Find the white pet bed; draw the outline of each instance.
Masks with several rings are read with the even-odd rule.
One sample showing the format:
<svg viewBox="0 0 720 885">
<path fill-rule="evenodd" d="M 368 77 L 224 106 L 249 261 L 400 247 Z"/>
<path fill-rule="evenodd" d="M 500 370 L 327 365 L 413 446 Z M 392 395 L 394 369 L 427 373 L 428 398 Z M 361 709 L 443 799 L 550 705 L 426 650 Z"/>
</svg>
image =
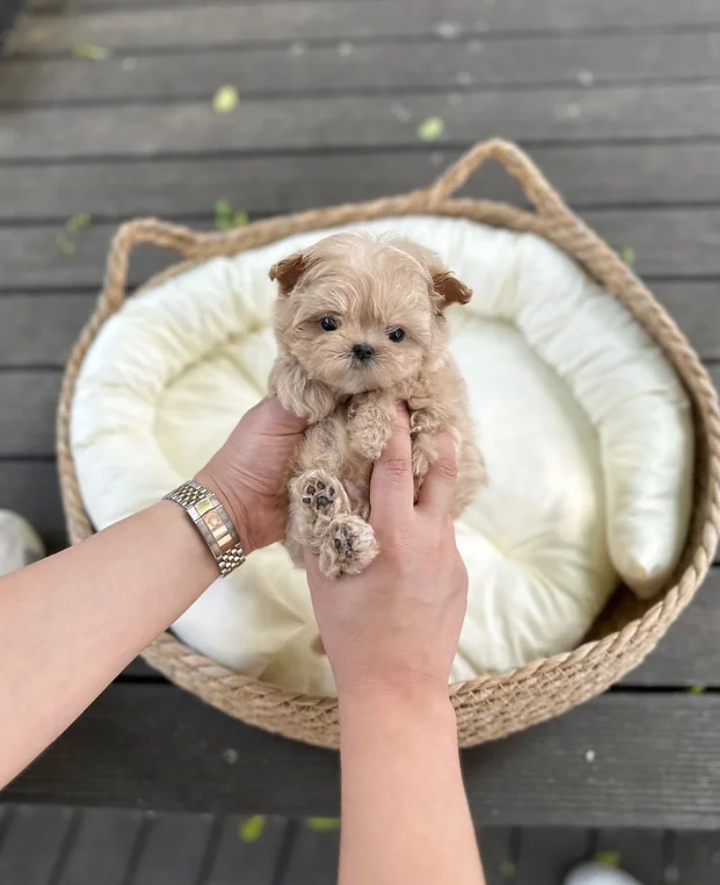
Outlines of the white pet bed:
<svg viewBox="0 0 720 885">
<path fill-rule="evenodd" d="M 411 216 L 356 225 L 376 233 L 395 231 L 432 247 L 475 293 L 471 304 L 450 312 L 454 355 L 466 379 L 490 479 L 458 524 L 458 542 L 471 579 L 468 612 L 452 674 L 452 682 L 509 669 L 577 646 L 620 581 L 645 599 L 666 584 L 683 548 L 690 511 L 694 438 L 688 398 L 670 363 L 619 303 L 604 293 L 567 255 L 542 238 L 454 218 Z M 275 290 L 267 275 L 270 264 L 329 233 L 313 231 L 229 258 L 215 258 L 134 298 L 104 324 L 81 366 L 72 407 L 71 444 L 83 500 L 94 525 L 100 529 L 150 504 L 198 470 L 224 440 L 241 415 L 263 396 L 276 349 L 270 324 Z M 300 693 L 334 694 L 328 659 L 312 650 L 317 633 L 303 571 L 294 570 L 284 549 L 280 545 L 258 552 L 228 579 L 220 580 L 174 625 L 184 643 L 232 669 Z"/>
</svg>

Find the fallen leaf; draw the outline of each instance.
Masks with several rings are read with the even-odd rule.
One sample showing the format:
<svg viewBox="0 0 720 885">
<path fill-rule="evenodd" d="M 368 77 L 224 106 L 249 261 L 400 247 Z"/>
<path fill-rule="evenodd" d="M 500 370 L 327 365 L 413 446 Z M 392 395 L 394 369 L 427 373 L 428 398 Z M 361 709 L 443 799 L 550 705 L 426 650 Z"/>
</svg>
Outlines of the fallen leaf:
<svg viewBox="0 0 720 885">
<path fill-rule="evenodd" d="M 215 204 L 215 225 L 218 230 L 230 230 L 247 224 L 249 219 L 247 212 L 233 210 L 231 204 L 225 198 L 219 198 Z"/>
<path fill-rule="evenodd" d="M 706 689 L 705 685 L 698 685 L 700 684 L 689 687 L 688 692 L 693 695 L 699 695 L 705 693 Z"/>
<path fill-rule="evenodd" d="M 86 212 L 80 212 L 67 219 L 65 226 L 66 231 L 71 232 L 76 232 L 88 228 L 91 224 L 92 218 L 90 214 Z"/>
<path fill-rule="evenodd" d="M 328 832 L 338 830 L 340 826 L 340 818 L 311 817 L 306 820 L 306 823 L 309 829 L 318 832 Z"/>
<path fill-rule="evenodd" d="M 596 863 L 603 865 L 617 868 L 620 864 L 621 857 L 619 852 L 614 850 L 606 850 L 596 853 L 593 859 Z"/>
<path fill-rule="evenodd" d="M 620 250 L 620 255 L 624 262 L 630 266 L 634 265 L 635 259 L 635 253 L 632 247 L 626 246 Z"/>
<path fill-rule="evenodd" d="M 215 203 L 215 212 L 217 216 L 228 216 L 232 214 L 232 209 L 231 205 L 228 200 L 222 198 L 218 198 Z"/>
<path fill-rule="evenodd" d="M 441 138 L 445 131 L 444 121 L 438 117 L 430 117 L 421 122 L 417 129 L 417 133 L 420 139 L 428 142 L 437 140 Z"/>
<path fill-rule="evenodd" d="M 218 89 L 213 98 L 212 106 L 214 111 L 219 114 L 227 114 L 234 110 L 239 101 L 239 94 L 237 88 L 231 85 L 226 85 Z"/>
<path fill-rule="evenodd" d="M 74 255 L 77 250 L 76 245 L 70 237 L 63 233 L 57 235 L 55 240 L 57 248 L 63 255 L 70 256 Z"/>
<path fill-rule="evenodd" d="M 506 860 L 502 862 L 500 869 L 501 874 L 504 879 L 511 879 L 515 877 L 516 873 L 516 867 L 515 863 L 509 860 Z"/>
<path fill-rule="evenodd" d="M 261 815 L 255 815 L 246 819 L 239 824 L 238 831 L 238 835 L 240 840 L 245 843 L 253 843 L 258 841 L 262 835 L 265 827 L 265 817 Z"/>
<path fill-rule="evenodd" d="M 108 48 L 94 44 L 77 44 L 72 49 L 72 53 L 74 57 L 88 60 L 99 61 L 105 60 L 112 54 Z"/>
</svg>

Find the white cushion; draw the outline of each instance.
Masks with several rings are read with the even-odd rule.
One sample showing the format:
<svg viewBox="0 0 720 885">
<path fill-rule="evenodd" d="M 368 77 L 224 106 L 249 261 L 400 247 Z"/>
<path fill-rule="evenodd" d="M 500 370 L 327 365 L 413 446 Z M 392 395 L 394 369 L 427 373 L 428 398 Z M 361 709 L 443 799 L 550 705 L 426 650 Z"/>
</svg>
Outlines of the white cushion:
<svg viewBox="0 0 720 885">
<path fill-rule="evenodd" d="M 459 545 L 470 575 L 470 604 L 451 678 L 462 681 L 488 671 L 504 671 L 578 645 L 620 579 L 645 598 L 656 592 L 675 567 L 685 539 L 691 498 L 693 437 L 688 399 L 669 362 L 619 303 L 604 292 L 564 253 L 540 238 L 452 218 L 406 217 L 358 225 L 376 232 L 397 231 L 432 247 L 475 293 L 470 306 L 450 311 L 454 355 L 469 385 L 473 412 L 490 479 L 458 524 Z M 73 403 L 71 434 L 81 491 L 93 523 L 100 529 L 150 504 L 201 467 L 247 409 L 262 397 L 276 350 L 270 324 L 275 291 L 266 273 L 273 262 L 327 234 L 310 232 L 235 257 L 214 259 L 131 300 L 101 330 L 82 366 Z M 298 691 L 332 694 L 335 688 L 326 658 L 311 650 L 317 633 L 303 571 L 294 570 L 282 546 L 259 551 L 229 579 L 219 581 L 175 623 L 175 632 L 186 644 L 230 667 Z"/>
</svg>

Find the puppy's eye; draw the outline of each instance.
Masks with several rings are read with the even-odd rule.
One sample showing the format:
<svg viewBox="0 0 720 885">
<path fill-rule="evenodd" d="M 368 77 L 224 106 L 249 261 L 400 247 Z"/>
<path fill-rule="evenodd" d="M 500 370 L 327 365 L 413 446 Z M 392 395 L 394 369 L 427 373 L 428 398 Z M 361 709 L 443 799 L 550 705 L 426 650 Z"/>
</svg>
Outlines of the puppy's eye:
<svg viewBox="0 0 720 885">
<path fill-rule="evenodd" d="M 320 325 L 323 330 L 328 332 L 337 330 L 340 324 L 338 319 L 333 316 L 325 316 L 320 321 Z"/>
<path fill-rule="evenodd" d="M 395 343 L 398 343 L 404 340 L 405 336 L 405 331 L 401 328 L 397 328 L 391 330 L 387 333 L 390 340 Z"/>
</svg>

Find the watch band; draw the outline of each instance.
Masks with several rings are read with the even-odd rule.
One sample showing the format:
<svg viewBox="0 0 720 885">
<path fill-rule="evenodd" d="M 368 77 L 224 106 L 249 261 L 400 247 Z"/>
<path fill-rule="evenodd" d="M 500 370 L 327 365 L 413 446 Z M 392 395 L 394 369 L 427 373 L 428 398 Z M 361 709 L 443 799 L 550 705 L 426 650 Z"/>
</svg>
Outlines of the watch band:
<svg viewBox="0 0 720 885">
<path fill-rule="evenodd" d="M 245 562 L 245 557 L 238 534 L 226 511 L 216 496 L 198 482 L 191 480 L 164 496 L 164 500 L 171 500 L 183 507 L 195 524 L 216 560 L 221 576 L 225 577 Z"/>
</svg>

